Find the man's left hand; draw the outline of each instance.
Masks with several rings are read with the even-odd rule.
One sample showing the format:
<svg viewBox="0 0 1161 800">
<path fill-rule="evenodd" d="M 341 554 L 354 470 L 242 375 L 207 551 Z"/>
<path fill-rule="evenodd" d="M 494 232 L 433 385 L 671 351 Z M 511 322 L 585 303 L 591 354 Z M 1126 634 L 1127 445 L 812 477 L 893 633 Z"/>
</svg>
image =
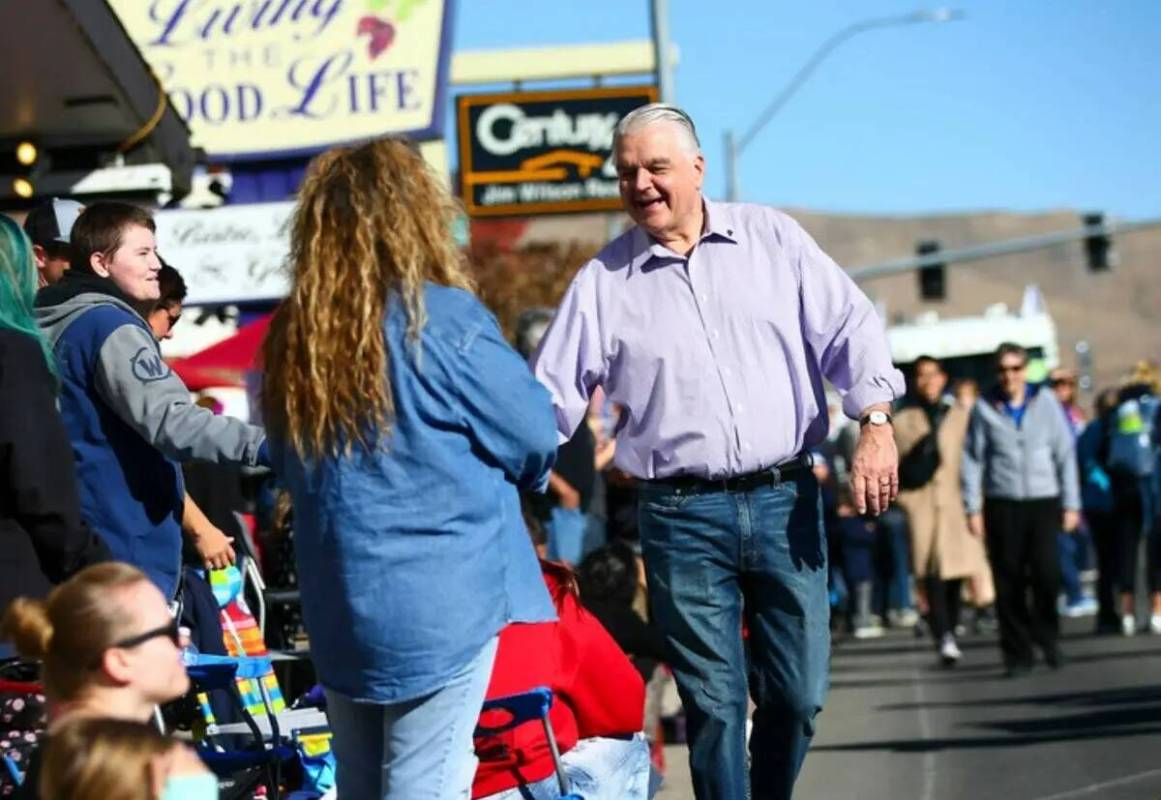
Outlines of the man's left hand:
<svg viewBox="0 0 1161 800">
<path fill-rule="evenodd" d="M 865 514 L 868 510 L 875 515 L 882 513 L 898 495 L 898 454 L 893 431 L 890 425 L 874 425 L 868 424 L 863 426 L 852 460 L 851 484 L 855 505 L 860 514 Z"/>
<path fill-rule="evenodd" d="M 1062 527 L 1065 533 L 1071 533 L 1075 531 L 1079 528 L 1080 520 L 1080 512 L 1074 509 L 1067 509 L 1063 511 L 1062 522 Z"/>
</svg>

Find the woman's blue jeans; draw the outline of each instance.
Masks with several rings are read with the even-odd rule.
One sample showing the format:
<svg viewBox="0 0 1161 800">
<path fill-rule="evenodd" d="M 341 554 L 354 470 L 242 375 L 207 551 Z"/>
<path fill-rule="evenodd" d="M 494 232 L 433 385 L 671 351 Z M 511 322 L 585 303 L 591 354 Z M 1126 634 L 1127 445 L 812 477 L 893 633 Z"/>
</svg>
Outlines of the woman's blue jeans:
<svg viewBox="0 0 1161 800">
<path fill-rule="evenodd" d="M 327 713 L 334 735 L 338 791 L 342 800 L 446 800 L 470 797 L 470 789 L 478 761 L 473 750 L 473 735 L 493 667 L 498 641 L 495 637 L 450 682 L 433 693 L 413 700 L 390 704 L 359 702 L 327 689 Z"/>
<path fill-rule="evenodd" d="M 668 639 L 672 667 L 685 708 L 694 791 L 699 800 L 788 799 L 808 749 L 827 689 L 830 645 L 826 545 L 819 488 L 813 475 L 804 474 L 780 483 L 743 492 L 692 493 L 653 482 L 641 485 L 639 520 L 653 615 Z M 756 705 L 750 742 L 749 795 L 747 791 L 746 719 L 748 690 Z M 741 636 L 743 613 L 749 630 L 748 653 Z"/>
</svg>

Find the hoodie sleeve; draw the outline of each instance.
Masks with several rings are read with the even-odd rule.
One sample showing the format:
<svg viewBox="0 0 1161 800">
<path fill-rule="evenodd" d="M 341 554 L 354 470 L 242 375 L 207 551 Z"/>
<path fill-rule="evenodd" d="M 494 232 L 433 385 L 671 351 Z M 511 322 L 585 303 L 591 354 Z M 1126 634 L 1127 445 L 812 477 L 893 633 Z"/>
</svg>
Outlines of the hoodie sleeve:
<svg viewBox="0 0 1161 800">
<path fill-rule="evenodd" d="M 109 407 L 125 422 L 165 455 L 178 461 L 199 460 L 214 462 L 234 462 L 252 466 L 265 462 L 264 430 L 227 416 L 219 416 L 191 402 L 189 390 L 163 360 L 156 342 L 143 326 L 128 323 L 113 330 L 100 347 L 95 373 L 96 390 Z"/>
</svg>

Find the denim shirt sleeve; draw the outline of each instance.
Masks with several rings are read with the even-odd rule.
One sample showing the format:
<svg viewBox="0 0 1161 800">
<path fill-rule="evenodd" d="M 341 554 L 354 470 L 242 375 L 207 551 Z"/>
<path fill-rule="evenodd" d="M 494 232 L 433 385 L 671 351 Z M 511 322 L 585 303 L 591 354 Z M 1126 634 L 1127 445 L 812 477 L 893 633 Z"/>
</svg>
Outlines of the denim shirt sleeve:
<svg viewBox="0 0 1161 800">
<path fill-rule="evenodd" d="M 485 458 L 497 464 L 512 483 L 522 490 L 544 491 L 556 455 L 557 441 L 556 423 L 549 393 L 533 376 L 526 364 L 505 340 L 492 316 L 480 309 L 478 317 L 454 353 L 457 361 L 455 390 L 469 436 Z"/>
</svg>

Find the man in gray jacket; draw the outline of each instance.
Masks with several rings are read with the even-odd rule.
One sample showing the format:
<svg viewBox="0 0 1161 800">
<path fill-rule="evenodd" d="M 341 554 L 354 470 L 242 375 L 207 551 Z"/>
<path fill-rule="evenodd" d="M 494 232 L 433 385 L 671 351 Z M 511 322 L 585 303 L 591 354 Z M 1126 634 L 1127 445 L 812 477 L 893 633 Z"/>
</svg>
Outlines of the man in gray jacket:
<svg viewBox="0 0 1161 800">
<path fill-rule="evenodd" d="M 1079 523 L 1080 495 L 1073 439 L 1054 393 L 1028 384 L 1026 376 L 1028 354 L 1021 346 L 1005 342 L 996 352 L 998 386 L 979 399 L 972 410 L 962 462 L 963 495 L 972 534 L 985 539 L 996 583 L 996 607 L 1004 662 L 1010 677 L 1029 672 L 1034 661 L 1033 644 L 1039 645 L 1050 668 L 1059 668 L 1062 658 L 1057 641 L 1059 630 L 1057 599 L 1061 581 L 1056 537 L 1060 528 L 1072 533 Z M 1030 609 L 1027 594 L 1030 587 L 1034 601 Z"/>
</svg>

